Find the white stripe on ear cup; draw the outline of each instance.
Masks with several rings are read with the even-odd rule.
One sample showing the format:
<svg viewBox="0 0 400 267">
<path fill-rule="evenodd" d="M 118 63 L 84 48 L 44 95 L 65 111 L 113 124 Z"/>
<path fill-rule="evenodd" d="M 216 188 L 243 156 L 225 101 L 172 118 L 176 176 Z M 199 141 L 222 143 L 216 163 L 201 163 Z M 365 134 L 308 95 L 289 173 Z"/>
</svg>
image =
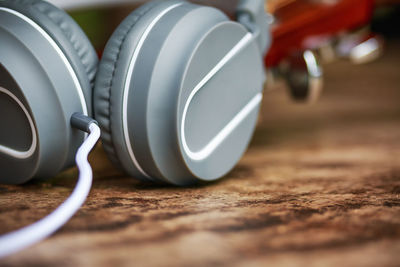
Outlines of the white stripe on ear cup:
<svg viewBox="0 0 400 267">
<path fill-rule="evenodd" d="M 250 113 L 258 107 L 262 100 L 262 93 L 258 93 L 232 118 L 230 122 L 226 124 L 224 128 L 223 128 L 201 149 L 197 151 L 193 152 L 189 147 L 186 140 L 185 129 L 184 131 L 186 116 L 187 109 L 186 107 L 184 115 L 182 119 L 181 134 L 183 148 L 186 154 L 194 161 L 200 161 L 205 159 L 209 157 L 223 142 L 240 124 L 241 122 L 245 120 Z M 186 104 L 190 104 L 189 100 Z"/>
<path fill-rule="evenodd" d="M 77 77 L 75 72 L 74 72 L 73 68 L 65 55 L 57 44 L 39 25 L 29 18 L 22 14 L 14 10 L 7 8 L 0 7 L 0 11 L 3 11 L 14 15 L 20 18 L 29 24 L 45 38 L 55 50 L 60 57 L 67 68 L 68 71 L 72 79 L 78 94 L 84 115 L 88 115 L 88 111 L 86 101 L 83 92 L 83 90 Z"/>
<path fill-rule="evenodd" d="M 26 159 L 32 156 L 36 150 L 37 146 L 37 140 L 36 129 L 32 118 L 28 111 L 21 101 L 19 100 L 17 96 L 16 96 L 5 88 L 0 87 L 0 93 L 3 93 L 10 97 L 10 98 L 16 102 L 23 111 L 25 115 L 28 120 L 31 130 L 32 138 L 31 145 L 29 149 L 25 151 L 21 151 L 17 150 L 11 148 L 0 144 L 0 153 L 3 153 L 17 159 Z"/>
<path fill-rule="evenodd" d="M 193 152 L 189 147 L 187 143 L 185 129 L 186 116 L 190 105 L 196 94 L 232 59 L 243 49 L 253 41 L 254 35 L 248 32 L 220 61 L 195 87 L 191 92 L 185 104 L 182 119 L 180 131 L 183 148 L 186 154 L 194 161 L 200 161 L 205 159 L 211 155 L 221 144 L 236 128 L 256 107 L 258 107 L 262 99 L 262 93 L 256 94 L 232 119 L 224 128 L 220 130 L 218 134 L 213 137 L 203 148 L 198 151 Z"/>
<path fill-rule="evenodd" d="M 151 22 L 142 35 L 134 52 L 129 65 L 127 76 L 124 87 L 123 98 L 123 105 L 122 109 L 123 113 L 123 131 L 126 144 L 130 157 L 133 163 L 143 176 L 147 177 L 147 178 L 151 179 L 150 175 L 147 174 L 142 168 L 138 162 L 134 154 L 132 147 L 132 143 L 129 134 L 127 114 L 128 99 L 129 93 L 129 89 L 131 84 L 132 76 L 137 59 L 146 39 L 151 31 L 159 20 L 170 11 L 175 8 L 183 4 L 184 3 L 179 3 L 169 7 L 164 10 Z"/>
</svg>

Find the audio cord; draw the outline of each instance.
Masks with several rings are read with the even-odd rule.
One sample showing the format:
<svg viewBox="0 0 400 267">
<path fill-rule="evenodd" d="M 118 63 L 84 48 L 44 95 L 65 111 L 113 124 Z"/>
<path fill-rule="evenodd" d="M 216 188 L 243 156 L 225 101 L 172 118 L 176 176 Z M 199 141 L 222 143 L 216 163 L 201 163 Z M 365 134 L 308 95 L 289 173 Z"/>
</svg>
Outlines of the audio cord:
<svg viewBox="0 0 400 267">
<path fill-rule="evenodd" d="M 0 236 L 0 258 L 10 255 L 34 244 L 50 236 L 66 223 L 79 209 L 84 203 L 90 191 L 92 183 L 92 169 L 87 159 L 88 155 L 100 138 L 100 129 L 96 121 L 76 112 L 71 119 L 71 125 L 74 127 L 89 133 L 89 134 L 78 150 L 75 159 L 79 171 L 79 175 L 77 183 L 73 191 L 66 201 L 64 202 L 50 214 L 38 221 L 28 226 L 10 233 Z"/>
</svg>

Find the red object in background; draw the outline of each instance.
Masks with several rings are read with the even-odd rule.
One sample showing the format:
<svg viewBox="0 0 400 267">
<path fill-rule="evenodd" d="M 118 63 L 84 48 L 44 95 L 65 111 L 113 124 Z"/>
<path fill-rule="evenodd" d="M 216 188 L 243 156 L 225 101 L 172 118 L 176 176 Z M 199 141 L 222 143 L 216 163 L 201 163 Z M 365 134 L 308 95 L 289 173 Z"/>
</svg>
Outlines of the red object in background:
<svg viewBox="0 0 400 267">
<path fill-rule="evenodd" d="M 302 44 L 308 37 L 332 35 L 367 24 L 371 19 L 374 6 L 374 0 L 329 0 L 321 1 L 303 0 L 293 1 L 293 2 L 278 9 L 273 14 L 277 22 L 271 28 L 273 39 L 272 45 L 265 59 L 265 63 L 269 67 L 275 66 L 290 53 L 295 50 L 304 49 L 308 49 Z"/>
</svg>

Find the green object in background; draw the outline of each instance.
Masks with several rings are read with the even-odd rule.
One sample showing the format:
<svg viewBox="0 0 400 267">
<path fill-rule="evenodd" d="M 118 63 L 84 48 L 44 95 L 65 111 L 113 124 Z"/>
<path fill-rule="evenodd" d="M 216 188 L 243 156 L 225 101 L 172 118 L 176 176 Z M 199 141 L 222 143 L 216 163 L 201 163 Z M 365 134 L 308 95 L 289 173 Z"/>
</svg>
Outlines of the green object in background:
<svg viewBox="0 0 400 267">
<path fill-rule="evenodd" d="M 106 42 L 108 37 L 104 30 L 108 28 L 106 24 L 107 18 L 106 14 L 106 10 L 87 10 L 83 11 L 74 11 L 70 13 L 73 18 L 81 27 L 88 37 L 97 51 L 102 50 Z"/>
</svg>

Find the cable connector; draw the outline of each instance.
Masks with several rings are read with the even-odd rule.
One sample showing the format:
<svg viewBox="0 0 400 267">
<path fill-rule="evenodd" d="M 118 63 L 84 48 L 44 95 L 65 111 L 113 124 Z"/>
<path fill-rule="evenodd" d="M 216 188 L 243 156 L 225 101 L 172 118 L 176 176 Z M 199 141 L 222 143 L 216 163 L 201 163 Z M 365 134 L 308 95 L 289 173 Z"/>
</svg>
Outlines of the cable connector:
<svg viewBox="0 0 400 267">
<path fill-rule="evenodd" d="M 95 120 L 81 113 L 77 112 L 71 116 L 71 118 L 70 122 L 72 127 L 83 131 L 89 133 L 90 133 L 90 125 L 93 123 L 97 125 L 98 125 L 98 122 Z"/>
</svg>

